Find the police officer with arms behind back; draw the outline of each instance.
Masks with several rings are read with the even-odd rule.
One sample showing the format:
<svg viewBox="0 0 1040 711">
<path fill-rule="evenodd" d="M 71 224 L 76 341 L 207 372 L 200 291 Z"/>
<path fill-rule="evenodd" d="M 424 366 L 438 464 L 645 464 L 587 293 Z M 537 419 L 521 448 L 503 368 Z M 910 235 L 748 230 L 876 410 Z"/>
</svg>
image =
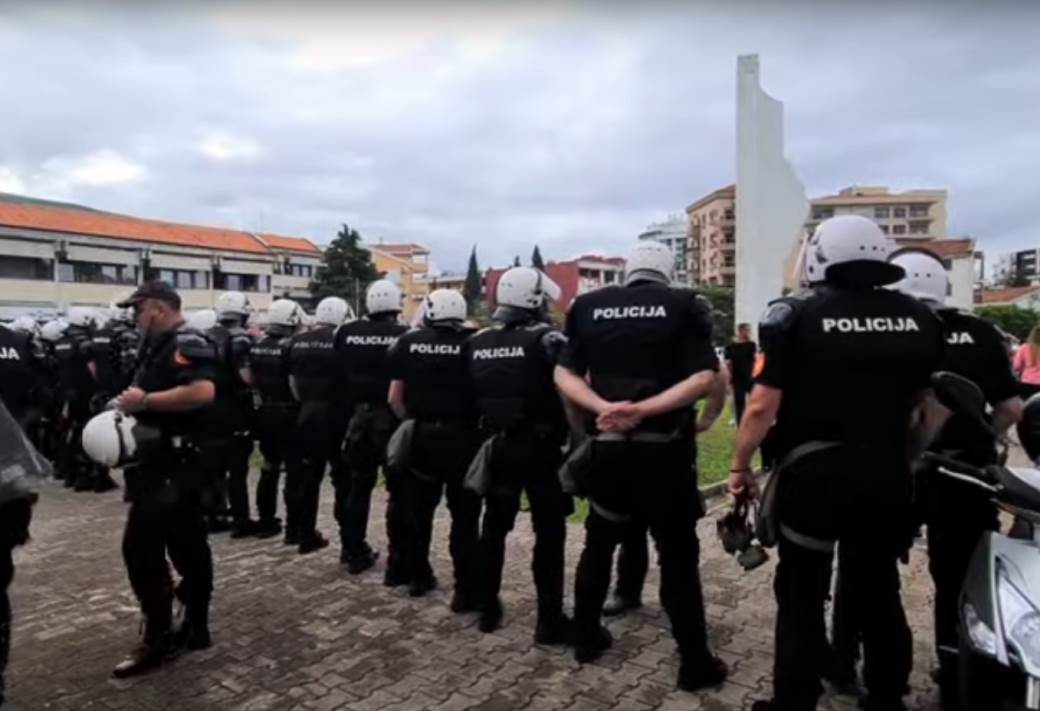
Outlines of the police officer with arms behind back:
<svg viewBox="0 0 1040 711">
<path fill-rule="evenodd" d="M 249 358 L 254 387 L 260 401 L 257 417 L 257 431 L 263 462 L 256 492 L 256 502 L 259 519 L 256 532 L 257 537 L 265 538 L 279 535 L 282 531 L 281 521 L 276 517 L 278 489 L 282 466 L 291 467 L 295 455 L 293 442 L 299 407 L 289 386 L 289 346 L 302 321 L 302 310 L 296 302 L 288 299 L 278 299 L 269 306 L 264 336 L 252 345 Z M 288 516 L 290 510 L 289 500 L 296 500 L 297 494 L 287 486 L 284 491 L 285 508 Z"/>
<path fill-rule="evenodd" d="M 507 535 L 514 525 L 523 492 L 527 492 L 535 535 L 533 573 L 538 596 L 538 616 L 535 641 L 544 645 L 571 642 L 571 622 L 563 613 L 564 555 L 567 516 L 573 511 L 572 500 L 563 493 L 557 474 L 561 461 L 561 449 L 567 438 L 567 423 L 560 398 L 553 381 L 553 369 L 565 340 L 560 332 L 547 323 L 547 305 L 561 294 L 559 288 L 538 269 L 519 267 L 504 272 L 497 285 L 495 319 L 501 326 L 480 331 L 469 340 L 467 352 L 482 434 L 490 438 L 484 445 L 489 451 L 484 515 L 480 541 L 480 574 L 483 579 L 480 592 L 481 630 L 490 633 L 499 627 L 504 612 L 499 598 Z"/>
<path fill-rule="evenodd" d="M 342 298 L 331 296 L 320 301 L 315 312 L 317 327 L 299 334 L 292 339 L 289 349 L 290 386 L 300 406 L 296 427 L 295 441 L 300 455 L 294 458 L 288 474 L 290 490 L 295 496 L 289 516 L 293 525 L 287 530 L 286 544 L 298 544 L 300 554 L 307 554 L 327 547 L 329 542 L 316 528 L 321 486 L 327 465 L 331 464 L 333 481 L 341 480 L 343 464 L 341 450 L 346 424 L 344 367 L 336 352 L 337 331 L 351 313 L 348 305 Z"/>
<path fill-rule="evenodd" d="M 586 539 L 575 581 L 576 660 L 583 662 L 596 659 L 613 641 L 599 621 L 609 585 L 612 554 L 632 521 L 646 521 L 658 547 L 662 574 L 662 597 L 680 653 L 679 687 L 689 691 L 719 684 L 726 678 L 726 666 L 709 651 L 698 564 L 700 555 L 695 523 L 703 513 L 697 488 L 691 404 L 710 393 L 715 384 L 718 364 L 711 338 L 709 307 L 692 290 L 670 287 L 674 259 L 670 249 L 661 243 L 646 241 L 635 247 L 628 260 L 625 286 L 610 286 L 577 297 L 569 312 L 566 333 L 568 341 L 556 370 L 556 383 L 572 403 L 596 416 L 589 489 L 591 508 L 586 524 Z"/>
<path fill-rule="evenodd" d="M 360 574 L 374 565 L 379 554 L 371 549 L 366 541 L 371 499 L 379 467 L 384 463 L 387 443 L 398 423 L 386 401 L 390 381 L 388 351 L 407 329 L 399 320 L 402 298 L 401 290 L 390 280 L 377 280 L 366 291 L 366 317 L 343 326 L 338 333 L 337 349 L 343 359 L 348 385 L 348 395 L 353 413 L 347 428 L 345 448 L 347 481 L 337 483 L 335 509 L 341 532 L 341 560 L 352 574 Z M 406 564 L 402 558 L 403 512 L 400 506 L 400 480 L 388 473 L 387 486 L 390 498 L 386 513 L 388 548 L 386 581 L 389 585 L 404 584 L 408 579 Z"/>
<path fill-rule="evenodd" d="M 931 466 L 928 471 L 919 473 L 917 492 L 922 495 L 921 509 L 927 528 L 929 548 L 929 566 L 935 586 L 935 626 L 936 648 L 940 664 L 939 682 L 943 708 L 959 709 L 958 660 L 959 594 L 975 547 L 984 532 L 998 529 L 997 509 L 987 497 L 979 495 L 977 488 L 940 474 Z M 948 275 L 939 257 L 925 250 L 908 249 L 895 253 L 889 261 L 905 269 L 906 277 L 891 288 L 919 299 L 935 311 L 943 321 L 946 334 L 946 347 L 942 369 L 965 377 L 977 384 L 992 408 L 991 421 L 994 432 L 1002 433 L 1021 418 L 1022 404 L 1000 333 L 994 326 L 972 314 L 945 305 L 948 291 Z M 996 463 L 995 443 L 992 437 L 954 415 L 946 424 L 930 449 L 981 468 Z"/>
<path fill-rule="evenodd" d="M 415 430 L 411 445 L 409 471 L 405 473 L 403 483 L 410 524 L 408 556 L 411 568 L 410 594 L 418 598 L 436 587 L 438 582 L 428 561 L 434 514 L 444 491 L 451 514 L 450 551 L 453 561 L 455 585 L 452 607 L 459 610 L 468 609 L 475 598 L 476 557 L 480 510 L 480 497 L 464 488 L 464 476 L 479 444 L 474 405 L 463 347 L 473 331 L 464 325 L 467 313 L 465 300 L 458 291 L 438 289 L 428 295 L 423 305 L 423 327 L 402 335 L 390 353 L 391 383 L 388 396 L 391 408 L 400 419 L 413 418 Z"/>
<path fill-rule="evenodd" d="M 206 331 L 206 335 L 217 344 L 218 356 L 217 400 L 214 410 L 219 413 L 217 420 L 217 439 L 207 447 L 207 459 L 211 458 L 214 503 L 221 507 L 225 491 L 232 519 L 231 538 L 242 538 L 254 535 L 258 526 L 251 517 L 248 484 L 249 465 L 253 447 L 252 427 L 253 409 L 249 355 L 253 340 L 245 328 L 250 312 L 250 305 L 247 297 L 239 291 L 221 293 L 216 302 L 217 325 Z"/>
<path fill-rule="evenodd" d="M 204 415 L 207 407 L 215 400 L 217 356 L 214 344 L 201 333 L 185 329 L 179 296 L 168 284 L 153 281 L 143 284 L 120 307 L 133 307 L 137 326 L 147 341 L 132 385 L 117 398 L 118 413 L 110 411 L 96 416 L 84 431 L 84 445 L 96 460 L 116 466 L 131 446 L 136 462 L 124 470 L 130 505 L 123 542 L 123 553 L 129 579 L 145 619 L 143 641 L 113 672 L 116 677 L 131 677 L 160 664 L 173 648 L 202 649 L 209 647 L 208 612 L 213 583 L 212 559 L 200 502 L 202 457 L 197 441 L 208 423 Z M 183 578 L 175 592 L 186 608 L 182 627 L 171 637 L 171 606 L 174 593 L 166 555 Z"/>
<path fill-rule="evenodd" d="M 807 244 L 802 267 L 808 290 L 770 304 L 759 330 L 765 356 L 737 437 L 729 485 L 735 496 L 746 497 L 756 493 L 750 474 L 751 458 L 774 422 L 779 464 L 774 472 L 775 506 L 768 514 L 776 523 L 780 555 L 774 585 L 778 603 L 773 701 L 755 701 L 754 711 L 807 711 L 815 708 L 822 689 L 818 676 L 824 661 L 824 604 L 829 590 L 834 547 L 839 540 L 848 559 L 849 582 L 869 603 L 856 608 L 863 617 L 866 687 L 865 710 L 900 710 L 911 666 L 911 640 L 900 598 L 898 560 L 909 544 L 911 495 L 910 456 L 924 447 L 946 413 L 930 397 L 930 376 L 940 365 L 943 349 L 941 324 L 929 308 L 913 298 L 880 287 L 904 277 L 903 268 L 886 262 L 891 242 L 871 220 L 858 216 L 840 216 L 823 221 Z"/>
</svg>

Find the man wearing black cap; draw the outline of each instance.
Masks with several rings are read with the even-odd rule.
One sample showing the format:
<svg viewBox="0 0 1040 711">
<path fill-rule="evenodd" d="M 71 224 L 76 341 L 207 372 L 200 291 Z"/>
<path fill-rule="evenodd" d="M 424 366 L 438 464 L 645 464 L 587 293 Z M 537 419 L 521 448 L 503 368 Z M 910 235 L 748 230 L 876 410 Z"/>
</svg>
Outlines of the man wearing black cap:
<svg viewBox="0 0 1040 711">
<path fill-rule="evenodd" d="M 130 677 L 160 664 L 174 648 L 203 649 L 209 646 L 208 611 L 213 579 L 212 559 L 200 504 L 200 473 L 203 468 L 196 440 L 206 424 L 204 413 L 215 397 L 216 349 L 202 333 L 186 329 L 179 295 L 165 282 L 148 282 L 119 307 L 132 306 L 137 327 L 146 341 L 132 385 L 117 398 L 118 410 L 134 415 L 139 424 L 160 430 L 162 445 L 142 451 L 139 461 L 125 471 L 127 493 L 131 503 L 123 543 L 123 553 L 130 582 L 145 617 L 144 636 L 141 644 L 113 670 L 116 677 Z M 176 591 L 185 608 L 185 620 L 177 634 L 171 636 L 171 607 L 174 590 L 167 562 L 167 555 L 183 578 Z"/>
</svg>

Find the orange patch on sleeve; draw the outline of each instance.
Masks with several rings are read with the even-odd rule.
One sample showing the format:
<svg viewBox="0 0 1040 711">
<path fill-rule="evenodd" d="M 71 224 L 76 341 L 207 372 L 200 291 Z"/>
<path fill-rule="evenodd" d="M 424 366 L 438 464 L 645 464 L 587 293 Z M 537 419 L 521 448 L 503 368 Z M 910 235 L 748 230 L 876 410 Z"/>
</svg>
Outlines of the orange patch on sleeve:
<svg viewBox="0 0 1040 711">
<path fill-rule="evenodd" d="M 763 371 L 765 367 L 766 360 L 765 353 L 759 353 L 756 358 L 753 370 L 753 377 L 759 377 Z"/>
<path fill-rule="evenodd" d="M 178 365 L 184 367 L 191 366 L 192 362 L 178 351 L 176 351 L 174 355 L 174 362 Z"/>
</svg>

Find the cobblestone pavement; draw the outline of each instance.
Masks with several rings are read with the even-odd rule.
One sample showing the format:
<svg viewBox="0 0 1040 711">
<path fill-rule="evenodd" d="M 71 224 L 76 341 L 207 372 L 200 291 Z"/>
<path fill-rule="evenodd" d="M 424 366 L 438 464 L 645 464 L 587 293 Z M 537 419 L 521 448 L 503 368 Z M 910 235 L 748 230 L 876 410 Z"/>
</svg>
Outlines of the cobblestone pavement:
<svg viewBox="0 0 1040 711">
<path fill-rule="evenodd" d="M 119 555 L 125 507 L 118 492 L 106 495 L 74 494 L 47 483 L 33 523 L 34 542 L 17 553 L 18 573 L 12 590 L 16 618 L 9 698 L 16 709 L 151 709 L 255 711 L 407 710 L 518 709 L 668 709 L 726 711 L 744 708 L 769 691 L 774 607 L 771 591 L 771 565 L 747 575 L 717 545 L 710 521 L 702 522 L 703 573 L 713 645 L 733 670 L 729 682 L 717 691 L 693 695 L 675 691 L 676 659 L 666 619 L 655 600 L 656 570 L 648 584 L 650 603 L 639 613 L 608 624 L 618 641 L 599 663 L 580 667 L 564 649 L 533 646 L 534 600 L 529 568 L 532 536 L 528 520 L 522 516 L 511 538 L 504 586 L 505 626 L 493 635 L 479 633 L 474 615 L 454 615 L 448 610 L 449 588 L 419 600 L 381 586 L 382 568 L 353 578 L 338 564 L 338 546 L 303 558 L 276 539 L 233 541 L 225 534 L 213 538 L 217 580 L 213 618 L 214 646 L 208 651 L 189 654 L 147 676 L 127 681 L 112 680 L 110 669 L 136 641 L 139 620 Z M 928 608 L 931 591 L 923 556 L 916 550 L 906 574 L 906 600 L 915 634 L 916 669 L 911 681 L 913 708 L 934 709 L 934 690 L 926 674 L 932 659 Z M 436 569 L 442 582 L 451 580 L 445 512 L 440 511 L 435 534 Z M 584 535 L 580 527 L 568 529 L 568 587 Z M 377 492 L 373 515 L 373 544 L 382 547 L 383 497 Z M 323 492 L 322 528 L 333 534 L 330 488 Z M 826 698 L 820 708 L 833 710 L 855 709 L 851 699 Z"/>
</svg>

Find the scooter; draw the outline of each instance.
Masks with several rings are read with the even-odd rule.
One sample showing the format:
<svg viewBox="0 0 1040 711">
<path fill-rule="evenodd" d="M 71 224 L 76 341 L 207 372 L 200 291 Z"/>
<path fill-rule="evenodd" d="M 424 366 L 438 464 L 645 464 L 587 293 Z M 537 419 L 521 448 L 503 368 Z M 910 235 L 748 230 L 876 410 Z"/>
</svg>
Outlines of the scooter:
<svg viewBox="0 0 1040 711">
<path fill-rule="evenodd" d="M 1034 467 L 1008 467 L 995 464 L 982 469 L 936 453 L 924 456 L 936 464 L 940 473 L 975 486 L 981 496 L 989 496 L 1000 509 L 1016 518 L 1011 535 L 987 531 L 976 546 L 962 589 L 959 606 L 961 619 L 959 654 L 960 697 L 964 711 L 1040 710 L 1040 468 L 1040 404 L 1040 396 L 1029 400 L 1018 428 L 1021 441 Z M 933 377 L 933 388 L 941 403 L 956 414 L 993 434 L 985 415 L 985 399 L 975 383 L 950 373 L 940 373 Z"/>
</svg>

